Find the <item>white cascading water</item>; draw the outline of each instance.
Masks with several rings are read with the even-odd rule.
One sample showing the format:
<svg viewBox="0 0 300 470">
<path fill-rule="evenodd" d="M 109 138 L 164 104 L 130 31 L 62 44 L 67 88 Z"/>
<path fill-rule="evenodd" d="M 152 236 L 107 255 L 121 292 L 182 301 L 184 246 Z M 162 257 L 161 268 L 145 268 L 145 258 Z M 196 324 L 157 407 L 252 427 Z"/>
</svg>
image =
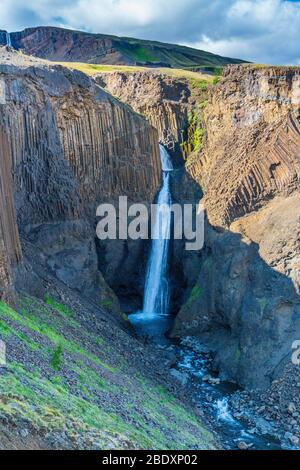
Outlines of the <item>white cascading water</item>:
<svg viewBox="0 0 300 470">
<path fill-rule="evenodd" d="M 12 47 L 11 39 L 10 34 L 11 33 L 6 32 L 6 44 L 8 47 Z"/>
<path fill-rule="evenodd" d="M 143 314 L 148 316 L 163 315 L 168 315 L 169 295 L 169 285 L 167 273 L 169 245 L 171 232 L 171 214 L 170 207 L 172 203 L 170 188 L 170 173 L 173 169 L 172 161 L 168 153 L 163 146 L 160 145 L 160 155 L 163 174 L 163 184 L 158 196 L 157 205 L 157 209 L 156 219 L 154 225 L 154 233 L 152 233 L 152 241 L 150 255 L 148 263 L 144 293 L 144 297 Z"/>
<path fill-rule="evenodd" d="M 236 423 L 230 412 L 228 401 L 228 397 L 225 397 L 221 399 L 218 399 L 216 404 L 217 412 L 217 418 L 218 420 L 222 420 L 232 424 Z"/>
</svg>

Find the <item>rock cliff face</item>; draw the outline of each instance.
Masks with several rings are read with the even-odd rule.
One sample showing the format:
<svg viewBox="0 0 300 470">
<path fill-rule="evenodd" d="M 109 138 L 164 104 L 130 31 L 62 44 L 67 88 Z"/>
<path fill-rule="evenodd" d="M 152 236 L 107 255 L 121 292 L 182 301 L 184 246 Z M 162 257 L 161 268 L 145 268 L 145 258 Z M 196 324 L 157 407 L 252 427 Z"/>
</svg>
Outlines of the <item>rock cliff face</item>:
<svg viewBox="0 0 300 470">
<path fill-rule="evenodd" d="M 8 198 L 12 191 L 7 176 L 11 163 L 13 178 L 13 186 L 19 229 L 23 240 L 37 248 L 37 255 L 44 259 L 47 266 L 56 276 L 70 287 L 78 289 L 87 294 L 98 292 L 102 301 L 101 292 L 104 282 L 99 271 L 95 243 L 95 211 L 98 204 L 104 201 L 114 201 L 120 195 L 125 195 L 136 201 L 151 202 L 158 187 L 160 176 L 160 165 L 157 133 L 146 121 L 105 92 L 85 75 L 14 54 L 3 52 L 5 65 L 0 65 L 1 112 L 0 121 L 6 137 L 1 139 L 1 165 L 5 165 L 1 181 L 1 197 Z M 7 210 L 1 218 L 5 216 L 4 244 L 11 243 L 6 251 L 19 260 L 18 236 L 13 223 L 13 209 L 7 204 Z M 107 291 L 103 295 L 112 295 Z"/>
<path fill-rule="evenodd" d="M 10 151 L 7 136 L 3 129 L 0 126 L 0 297 L 9 300 L 12 294 L 12 278 L 11 267 L 20 261 L 21 257 L 21 253 L 18 230 L 16 223 L 16 216 L 13 198 L 11 168 Z"/>
<path fill-rule="evenodd" d="M 264 202 L 283 191 L 292 191 L 298 186 L 300 173 L 299 162 L 300 129 L 299 124 L 300 89 L 300 73 L 298 69 L 266 68 L 245 66 L 241 67 L 227 67 L 223 80 L 213 90 L 209 104 L 204 113 L 206 136 L 206 143 L 202 154 L 194 163 L 194 167 L 189 167 L 190 172 L 202 185 L 206 194 L 205 198 L 210 222 L 216 225 L 228 225 L 236 218 L 260 207 Z"/>
<path fill-rule="evenodd" d="M 227 68 L 222 80 L 213 90 L 204 113 L 205 136 L 203 149 L 188 167 L 190 173 L 203 188 L 207 217 L 205 245 L 200 264 L 200 276 L 188 300 L 177 317 L 173 333 L 177 335 L 194 334 L 206 339 L 216 353 L 215 363 L 225 377 L 251 387 L 268 385 L 291 356 L 291 344 L 300 337 L 299 271 L 300 263 L 299 240 L 300 227 L 299 210 L 300 131 L 298 119 L 300 104 L 300 73 L 298 69 L 245 67 Z"/>
<path fill-rule="evenodd" d="M 203 111 L 207 104 L 209 90 L 219 78 L 211 75 L 181 70 L 174 71 L 166 69 L 161 69 L 157 71 L 142 69 L 138 72 L 128 71 L 120 72 L 96 73 L 93 78 L 108 91 L 122 101 L 128 104 L 136 111 L 141 114 L 157 129 L 160 139 L 173 155 L 178 165 L 183 164 L 183 160 L 187 160 L 186 167 L 193 169 L 193 163 L 194 159 L 198 160 L 198 155 L 203 143 L 204 121 Z"/>
<path fill-rule="evenodd" d="M 188 118 L 189 102 L 191 94 L 187 81 L 174 78 L 161 73 L 148 71 L 143 71 L 128 74 L 120 72 L 98 74 L 94 79 L 99 83 L 105 86 L 108 91 L 122 101 L 128 104 L 136 111 L 144 116 L 158 131 L 159 135 L 159 139 L 171 148 L 177 143 L 182 142 L 184 132 L 188 124 Z"/>
</svg>

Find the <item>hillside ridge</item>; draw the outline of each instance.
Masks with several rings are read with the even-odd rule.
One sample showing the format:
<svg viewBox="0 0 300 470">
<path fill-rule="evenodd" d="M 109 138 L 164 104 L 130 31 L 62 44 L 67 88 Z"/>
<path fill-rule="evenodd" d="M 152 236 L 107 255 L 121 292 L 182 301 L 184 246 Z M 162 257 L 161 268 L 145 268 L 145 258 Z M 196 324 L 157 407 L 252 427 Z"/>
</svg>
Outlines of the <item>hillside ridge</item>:
<svg viewBox="0 0 300 470">
<path fill-rule="evenodd" d="M 39 26 L 32 28 L 27 28 L 22 31 L 10 33 L 12 44 L 14 48 L 22 50 L 28 54 L 56 61 L 78 61 L 97 64 L 144 65 L 155 67 L 160 66 L 192 69 L 221 67 L 228 64 L 236 64 L 245 62 L 239 59 L 224 57 L 209 52 L 175 44 L 165 43 L 157 41 L 116 36 L 107 34 L 83 32 L 50 26 Z M 5 45 L 7 40 L 6 31 L 0 29 L 0 45 Z"/>
</svg>

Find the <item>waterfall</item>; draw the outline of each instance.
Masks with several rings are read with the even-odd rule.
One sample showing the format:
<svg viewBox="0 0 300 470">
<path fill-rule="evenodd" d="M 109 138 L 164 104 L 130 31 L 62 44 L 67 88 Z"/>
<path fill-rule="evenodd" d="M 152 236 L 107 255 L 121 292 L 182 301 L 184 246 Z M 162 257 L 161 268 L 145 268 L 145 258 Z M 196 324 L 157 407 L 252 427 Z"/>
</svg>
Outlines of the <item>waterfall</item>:
<svg viewBox="0 0 300 470">
<path fill-rule="evenodd" d="M 165 315 L 168 313 L 169 297 L 169 285 L 167 271 L 168 257 L 171 228 L 171 214 L 170 207 L 172 203 L 170 188 L 170 172 L 173 168 L 170 156 L 163 146 L 160 146 L 160 155 L 163 174 L 163 184 L 158 196 L 156 218 L 154 224 L 154 233 L 152 233 L 152 241 L 150 255 L 147 267 L 147 271 L 144 292 L 144 300 L 143 313 L 148 316 L 161 315 Z"/>
<path fill-rule="evenodd" d="M 166 150 L 161 144 L 160 147 L 160 156 L 162 168 L 163 172 L 170 171 L 174 170 L 173 169 L 173 165 L 170 156 Z"/>
<path fill-rule="evenodd" d="M 6 32 L 6 45 L 11 48 L 12 46 L 10 33 L 8 32 Z"/>
</svg>

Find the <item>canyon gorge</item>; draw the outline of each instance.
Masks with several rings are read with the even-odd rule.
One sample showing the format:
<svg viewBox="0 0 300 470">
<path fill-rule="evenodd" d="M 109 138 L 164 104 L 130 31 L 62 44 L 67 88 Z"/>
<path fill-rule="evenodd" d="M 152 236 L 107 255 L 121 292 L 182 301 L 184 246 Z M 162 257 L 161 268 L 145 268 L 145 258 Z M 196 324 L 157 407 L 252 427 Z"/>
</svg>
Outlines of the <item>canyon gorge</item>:
<svg viewBox="0 0 300 470">
<path fill-rule="evenodd" d="M 1 339 L 6 343 L 7 365 L 0 368 L 1 389 L 1 427 L 7 426 L 0 441 L 1 448 L 105 448 L 208 449 L 241 447 L 245 439 L 226 436 L 221 418 L 235 421 L 248 430 L 249 445 L 300 447 L 299 366 L 292 364 L 293 343 L 300 339 L 300 192 L 300 68 L 233 63 L 213 75 L 174 69 L 93 70 L 91 74 L 82 73 L 78 64 L 61 65 L 16 51 L 9 46 L 0 47 L 0 295 Z M 185 251 L 185 239 L 169 241 L 166 267 L 170 291 L 168 342 L 156 345 L 147 335 L 139 335 L 127 318 L 143 309 L 145 280 L 151 244 L 148 240 L 99 240 L 96 236 L 96 207 L 101 203 L 117 203 L 119 196 L 127 196 L 129 202 L 152 204 L 167 181 L 173 203 L 197 205 L 200 200 L 205 210 L 204 247 L 197 251 Z M 233 393 L 216 396 L 216 415 L 202 404 L 188 369 L 204 358 L 206 366 L 201 382 L 208 384 L 201 397 L 212 394 L 215 387 L 235 384 Z M 161 151 L 167 151 L 172 161 L 172 171 L 162 179 Z M 42 58 L 66 62 L 67 58 L 43 51 Z M 13 34 L 12 46 L 27 39 Z M 252 443 L 253 435 L 267 440 Z M 85 62 L 79 53 L 74 60 Z"/>
</svg>

